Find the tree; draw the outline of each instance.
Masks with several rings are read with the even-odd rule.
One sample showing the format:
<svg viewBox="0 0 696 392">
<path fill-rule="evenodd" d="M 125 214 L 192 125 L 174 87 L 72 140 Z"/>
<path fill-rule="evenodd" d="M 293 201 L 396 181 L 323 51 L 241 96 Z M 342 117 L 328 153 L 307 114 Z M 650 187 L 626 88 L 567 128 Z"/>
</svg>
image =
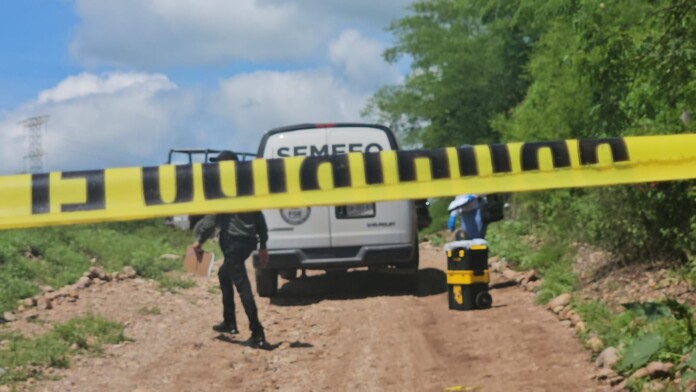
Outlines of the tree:
<svg viewBox="0 0 696 392">
<path fill-rule="evenodd" d="M 688 0 L 421 0 L 412 6 L 410 15 L 394 22 L 390 28 L 397 43 L 384 54 L 391 63 L 402 57 L 412 59 L 411 70 L 401 85 L 383 87 L 371 99 L 365 112 L 390 125 L 409 143 L 432 147 L 480 143 L 672 133 L 693 131 L 696 106 L 696 2 Z M 696 268 L 696 210 L 696 187 L 692 181 L 660 185 L 647 191 L 634 187 L 615 187 L 596 190 L 575 190 L 558 193 L 549 192 L 526 198 L 535 222 L 563 235 L 565 222 L 579 222 L 577 228 L 586 232 L 584 238 L 628 256 L 647 252 L 654 257 L 692 258 Z"/>
<path fill-rule="evenodd" d="M 412 7 L 412 14 L 393 23 L 389 29 L 397 38 L 396 45 L 385 52 L 385 58 L 392 63 L 405 55 L 412 60 L 411 70 L 402 85 L 382 87 L 373 97 L 364 112 L 389 124 L 409 142 L 418 141 L 428 148 L 460 144 L 489 143 L 499 140 L 499 134 L 490 127 L 490 119 L 496 114 L 513 108 L 523 97 L 526 86 L 524 67 L 531 49 L 529 37 L 501 22 L 511 18 L 504 10 L 497 14 L 489 10 L 485 12 L 472 0 L 431 0 L 415 3 Z"/>
</svg>

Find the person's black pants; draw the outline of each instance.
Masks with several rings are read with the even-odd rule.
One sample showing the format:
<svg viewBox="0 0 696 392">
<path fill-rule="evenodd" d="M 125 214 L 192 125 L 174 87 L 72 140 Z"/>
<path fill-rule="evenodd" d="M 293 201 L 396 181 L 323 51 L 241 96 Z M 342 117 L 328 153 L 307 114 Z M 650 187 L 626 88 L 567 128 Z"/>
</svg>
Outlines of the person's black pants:
<svg viewBox="0 0 696 392">
<path fill-rule="evenodd" d="M 245 266 L 245 261 L 256 247 L 256 243 L 243 242 L 227 244 L 223 251 L 224 255 L 224 262 L 218 272 L 220 287 L 222 292 L 223 312 L 224 321 L 228 324 L 236 326 L 236 321 L 233 285 L 236 288 L 249 321 L 249 325 L 252 333 L 257 333 L 263 331 L 262 326 L 259 321 L 257 308 L 255 304 L 250 282 L 248 278 Z"/>
</svg>

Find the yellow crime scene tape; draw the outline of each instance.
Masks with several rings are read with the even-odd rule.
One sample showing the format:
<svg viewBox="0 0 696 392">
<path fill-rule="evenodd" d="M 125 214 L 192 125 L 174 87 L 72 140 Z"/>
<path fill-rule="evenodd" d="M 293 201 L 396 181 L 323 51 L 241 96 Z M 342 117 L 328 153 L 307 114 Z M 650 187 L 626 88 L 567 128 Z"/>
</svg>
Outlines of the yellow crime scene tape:
<svg viewBox="0 0 696 392">
<path fill-rule="evenodd" d="M 483 194 L 687 179 L 696 178 L 696 134 L 498 144 L 411 151 L 387 151 L 372 153 L 289 158 L 175 166 L 171 165 L 17 175 L 0 177 L 0 229 L 119 220 L 128 220 L 187 214 L 247 211 L 320 205 L 350 204 L 394 200 L 452 196 L 464 193 Z"/>
</svg>

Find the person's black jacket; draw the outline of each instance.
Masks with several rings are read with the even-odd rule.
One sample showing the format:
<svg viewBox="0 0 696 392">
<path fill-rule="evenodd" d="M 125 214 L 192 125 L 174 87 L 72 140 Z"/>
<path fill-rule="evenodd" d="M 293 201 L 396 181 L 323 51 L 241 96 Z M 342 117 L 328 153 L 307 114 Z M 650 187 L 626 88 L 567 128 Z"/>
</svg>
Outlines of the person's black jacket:
<svg viewBox="0 0 696 392">
<path fill-rule="evenodd" d="M 200 244 L 202 244 L 214 234 L 216 228 L 220 228 L 220 245 L 223 252 L 231 246 L 233 242 L 238 241 L 247 242 L 256 242 L 258 235 L 259 249 L 265 249 L 268 238 L 267 227 L 263 213 L 259 211 L 257 212 L 207 215 L 197 225 L 195 234 Z"/>
</svg>

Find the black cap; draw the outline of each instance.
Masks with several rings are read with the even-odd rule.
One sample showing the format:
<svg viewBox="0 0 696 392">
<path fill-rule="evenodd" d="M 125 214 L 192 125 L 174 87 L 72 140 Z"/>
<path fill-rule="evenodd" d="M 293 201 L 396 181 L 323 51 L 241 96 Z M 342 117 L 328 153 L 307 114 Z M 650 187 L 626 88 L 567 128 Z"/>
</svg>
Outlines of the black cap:
<svg viewBox="0 0 696 392">
<path fill-rule="evenodd" d="M 211 157 L 210 160 L 211 162 L 226 161 L 238 161 L 238 157 L 236 153 L 233 152 L 228 150 L 225 150 L 221 152 L 215 157 Z"/>
</svg>

